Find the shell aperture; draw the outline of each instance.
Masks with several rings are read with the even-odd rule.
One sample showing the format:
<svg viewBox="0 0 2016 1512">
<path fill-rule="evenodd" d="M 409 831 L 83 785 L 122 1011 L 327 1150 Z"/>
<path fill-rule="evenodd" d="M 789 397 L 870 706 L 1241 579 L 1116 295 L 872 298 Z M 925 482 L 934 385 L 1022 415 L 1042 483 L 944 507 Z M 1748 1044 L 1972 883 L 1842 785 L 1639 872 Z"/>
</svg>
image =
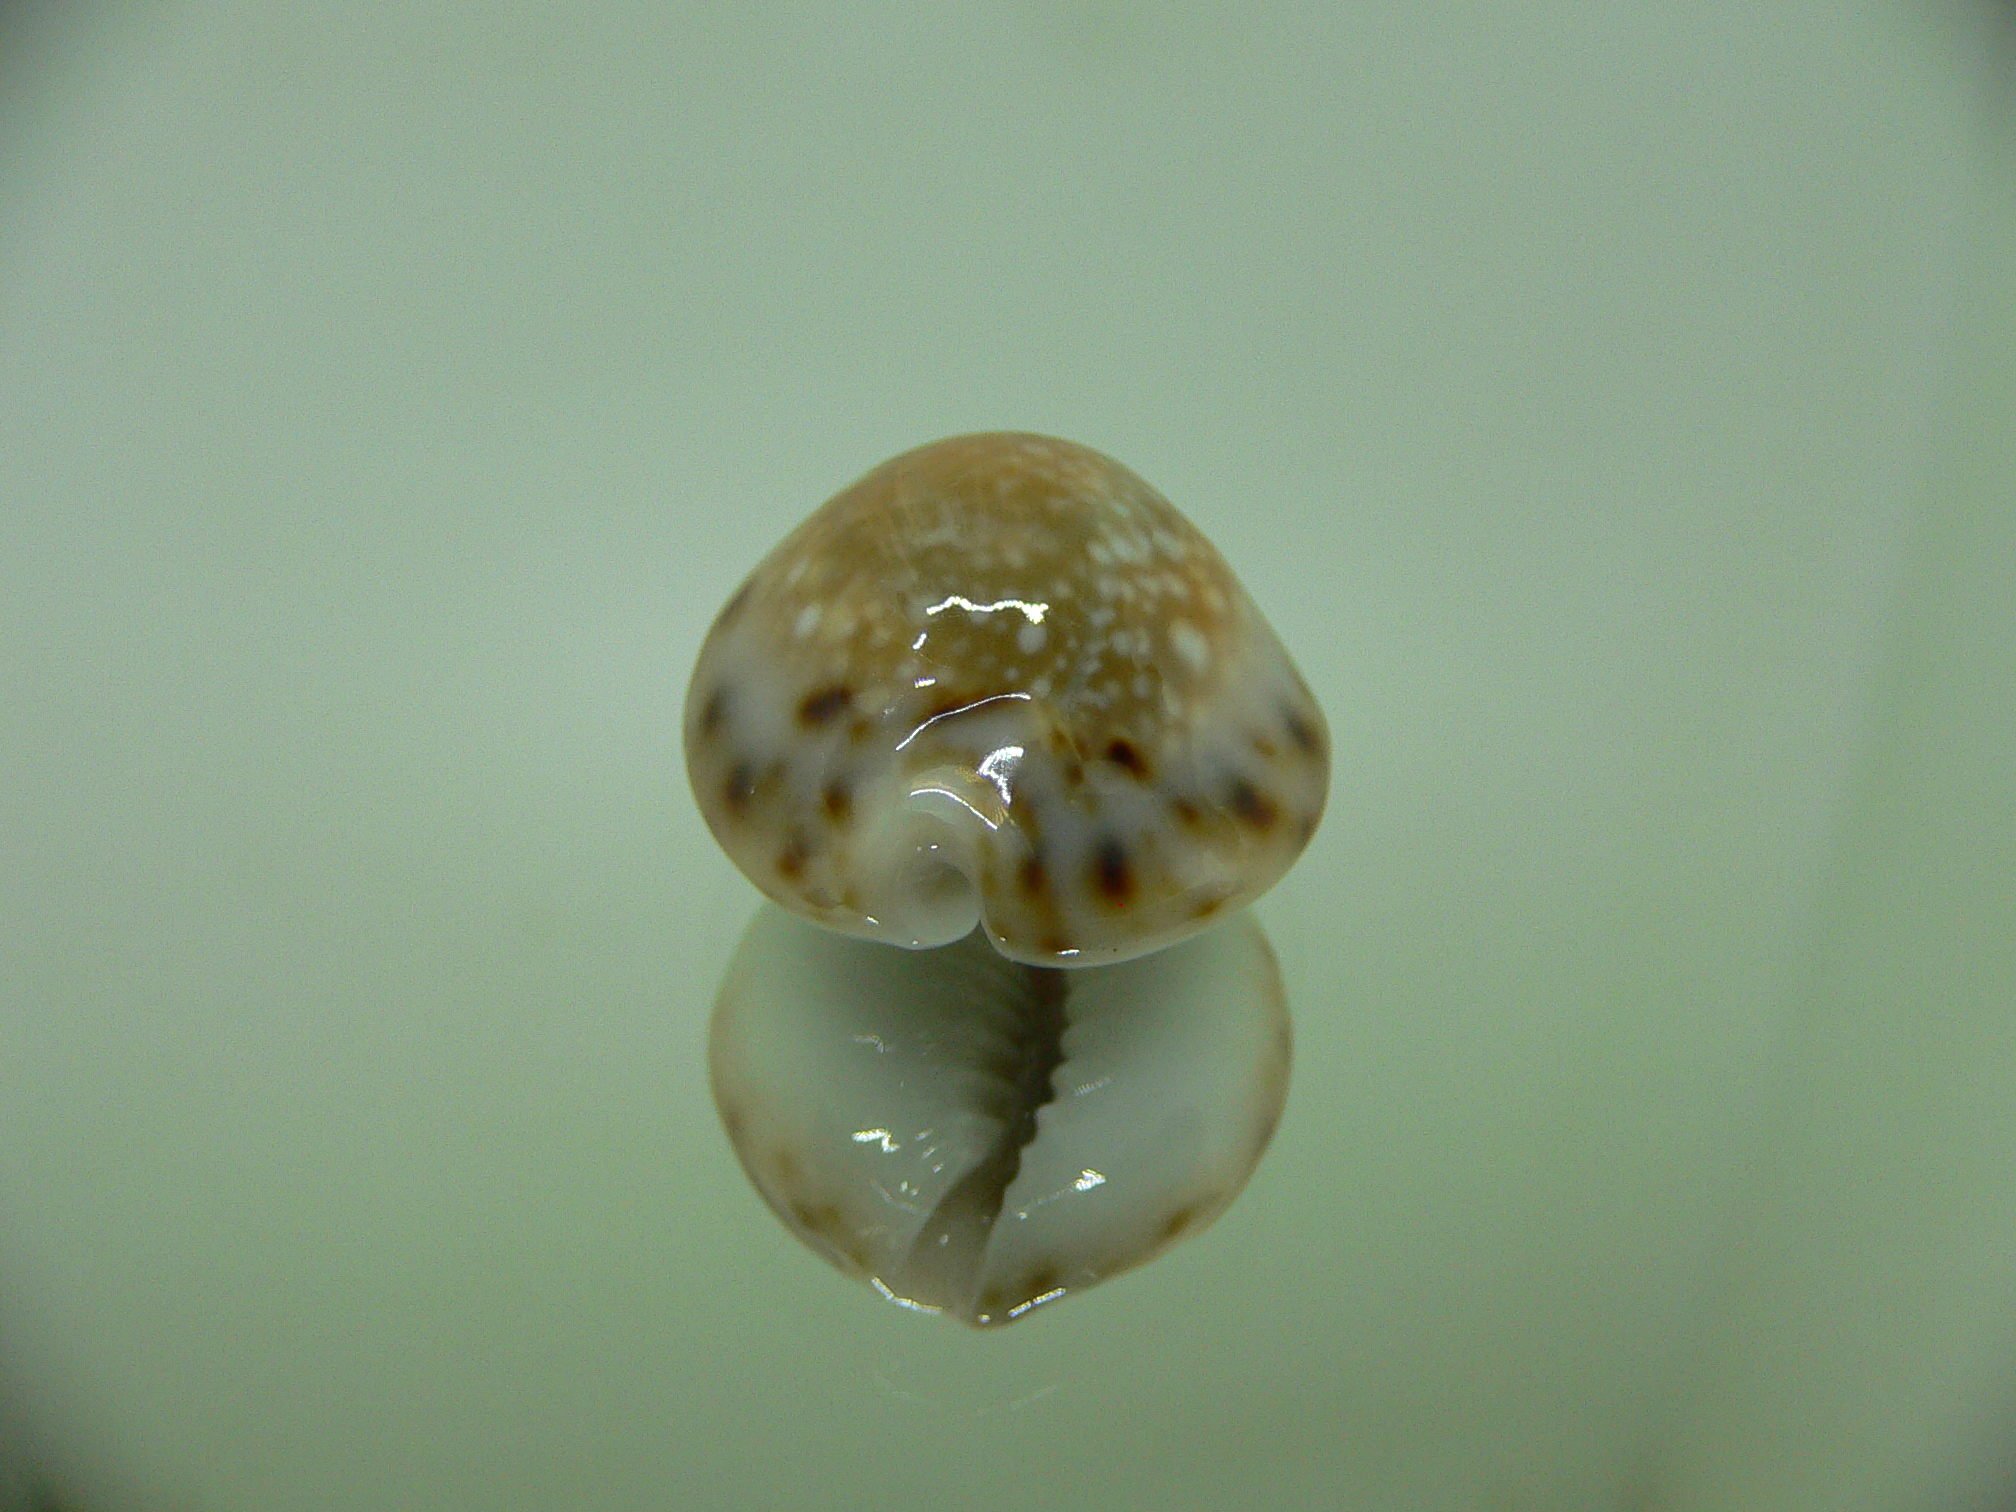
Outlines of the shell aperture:
<svg viewBox="0 0 2016 1512">
<path fill-rule="evenodd" d="M 1127 1269 L 1208 1226 L 1241 1190 L 1263 1152 L 1283 1109 L 1291 1059 L 1289 1019 L 1271 952 L 1249 913 L 1166 951 L 1111 966 L 1064 972 L 1004 960 L 978 934 L 939 950 L 910 952 L 839 935 L 766 905 L 749 928 L 723 984 L 711 1032 L 710 1066 L 717 1105 L 747 1174 L 774 1211 L 812 1250 L 900 1302 L 979 1326 L 1002 1324 Z"/>
</svg>

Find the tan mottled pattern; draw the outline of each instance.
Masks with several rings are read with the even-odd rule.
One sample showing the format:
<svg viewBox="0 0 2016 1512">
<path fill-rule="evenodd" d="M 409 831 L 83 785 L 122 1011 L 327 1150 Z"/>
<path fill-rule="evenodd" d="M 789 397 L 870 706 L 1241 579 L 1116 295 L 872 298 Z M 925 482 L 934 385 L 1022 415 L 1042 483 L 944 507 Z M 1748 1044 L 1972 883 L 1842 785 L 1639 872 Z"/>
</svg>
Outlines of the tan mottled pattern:
<svg viewBox="0 0 2016 1512">
<path fill-rule="evenodd" d="M 686 749 L 692 786 L 713 832 L 742 869 L 774 900 L 833 928 L 905 945 L 938 945 L 965 935 L 979 918 L 1002 953 L 1033 964 L 1070 965 L 1119 960 L 1170 944 L 1263 891 L 1288 868 L 1316 826 L 1327 794 L 1329 748 L 1325 722 L 1280 644 L 1211 544 L 1150 486 L 1108 457 L 1062 440 L 1009 433 L 957 437 L 914 450 L 878 467 L 813 514 L 764 560 L 723 610 L 704 645 L 686 701 Z"/>
</svg>

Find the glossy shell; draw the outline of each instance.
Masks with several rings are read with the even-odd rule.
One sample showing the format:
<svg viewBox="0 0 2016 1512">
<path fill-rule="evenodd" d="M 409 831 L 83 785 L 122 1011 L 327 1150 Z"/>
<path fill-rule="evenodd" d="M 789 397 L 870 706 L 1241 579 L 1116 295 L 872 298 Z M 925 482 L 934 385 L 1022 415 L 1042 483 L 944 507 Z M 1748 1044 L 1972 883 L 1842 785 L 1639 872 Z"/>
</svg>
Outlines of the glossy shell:
<svg viewBox="0 0 2016 1512">
<path fill-rule="evenodd" d="M 1003 1324 L 1142 1263 L 1179 1240 L 1202 1232 L 1239 1193 L 1266 1148 L 1283 1108 L 1290 1068 L 1290 1025 L 1272 953 L 1249 913 L 1167 951 L 1113 966 L 1064 971 L 1009 963 L 977 936 L 938 950 L 909 952 L 839 935 L 767 906 L 749 929 L 719 993 L 709 1052 L 717 1108 L 751 1180 L 777 1214 L 812 1250 L 893 1300 L 980 1326 Z"/>
<path fill-rule="evenodd" d="M 1150 486 L 1110 458 L 1060 439 L 1008 433 L 957 437 L 914 450 L 878 467 L 814 513 L 761 563 L 720 613 L 705 642 L 686 700 L 688 774 L 708 825 L 729 854 L 769 897 L 800 915 L 844 932 L 917 948 L 957 941 L 981 922 L 998 952 L 1020 962 L 1066 967 L 1122 960 L 1175 943 L 1264 891 L 1291 865 L 1317 826 L 1327 794 L 1330 744 L 1324 719 L 1279 642 L 1211 544 Z"/>
</svg>

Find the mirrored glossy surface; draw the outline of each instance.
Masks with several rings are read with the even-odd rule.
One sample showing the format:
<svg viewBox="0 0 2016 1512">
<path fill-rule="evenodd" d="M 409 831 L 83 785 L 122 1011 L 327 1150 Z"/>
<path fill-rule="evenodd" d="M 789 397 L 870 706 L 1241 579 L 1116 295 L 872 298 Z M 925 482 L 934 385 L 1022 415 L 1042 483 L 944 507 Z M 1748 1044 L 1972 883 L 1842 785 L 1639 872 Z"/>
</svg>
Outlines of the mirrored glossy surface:
<svg viewBox="0 0 2016 1512">
<path fill-rule="evenodd" d="M 1209 1226 L 1245 1185 L 1280 1121 L 1289 1082 L 1292 1034 L 1277 966 L 1258 924 L 1242 912 L 1179 945 L 1116 965 L 1059 970 L 1006 961 L 979 931 L 954 944 L 916 952 L 838 935 L 767 906 L 745 932 L 716 1002 L 709 1058 L 717 1109 L 747 1173 L 781 1220 L 816 1253 L 900 1304 L 982 1326 L 1011 1322 L 1136 1266 Z"/>
</svg>

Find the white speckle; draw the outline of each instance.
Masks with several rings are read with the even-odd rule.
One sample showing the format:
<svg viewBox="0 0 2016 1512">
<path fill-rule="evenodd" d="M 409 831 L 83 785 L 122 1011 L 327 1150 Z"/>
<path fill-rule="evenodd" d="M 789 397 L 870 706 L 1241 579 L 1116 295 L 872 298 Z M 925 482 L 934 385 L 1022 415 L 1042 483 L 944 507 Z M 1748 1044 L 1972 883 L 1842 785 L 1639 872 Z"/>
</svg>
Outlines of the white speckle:
<svg viewBox="0 0 2016 1512">
<path fill-rule="evenodd" d="M 1103 1174 L 1093 1168 L 1083 1168 L 1080 1175 L 1073 1184 L 1077 1191 L 1085 1192 L 1105 1183 L 1107 1179 Z M 857 1133 L 855 1137 L 858 1141 L 862 1136 Z"/>
<path fill-rule="evenodd" d="M 1041 650 L 1047 638 L 1047 629 L 1041 622 L 1023 624 L 1017 631 L 1017 645 L 1023 654 L 1032 655 Z"/>
<path fill-rule="evenodd" d="M 1114 552 L 1105 541 L 1095 539 L 1087 545 L 1087 555 L 1096 563 L 1102 566 L 1109 566 L 1114 558 Z"/>
<path fill-rule="evenodd" d="M 1152 690 L 1152 682 L 1146 673 L 1136 674 L 1131 685 L 1131 689 L 1136 699 L 1146 699 Z"/>
<path fill-rule="evenodd" d="M 803 639 L 809 636 L 818 626 L 822 612 L 821 606 L 815 602 L 802 608 L 794 621 L 793 633 L 796 638 Z"/>
<path fill-rule="evenodd" d="M 1211 649 L 1207 638 L 1186 620 L 1176 619 L 1169 623 L 1166 633 L 1172 649 L 1193 671 L 1202 672 L 1209 665 Z"/>
<path fill-rule="evenodd" d="M 894 1139 L 886 1128 L 879 1127 L 854 1131 L 851 1137 L 855 1143 L 878 1143 L 884 1153 L 895 1153 L 900 1147 L 900 1142 Z"/>
<path fill-rule="evenodd" d="M 1052 686 L 1051 681 L 1047 676 L 1038 676 L 1031 685 L 1031 691 L 1036 697 L 1041 698 L 1047 697 L 1051 691 Z"/>
</svg>

